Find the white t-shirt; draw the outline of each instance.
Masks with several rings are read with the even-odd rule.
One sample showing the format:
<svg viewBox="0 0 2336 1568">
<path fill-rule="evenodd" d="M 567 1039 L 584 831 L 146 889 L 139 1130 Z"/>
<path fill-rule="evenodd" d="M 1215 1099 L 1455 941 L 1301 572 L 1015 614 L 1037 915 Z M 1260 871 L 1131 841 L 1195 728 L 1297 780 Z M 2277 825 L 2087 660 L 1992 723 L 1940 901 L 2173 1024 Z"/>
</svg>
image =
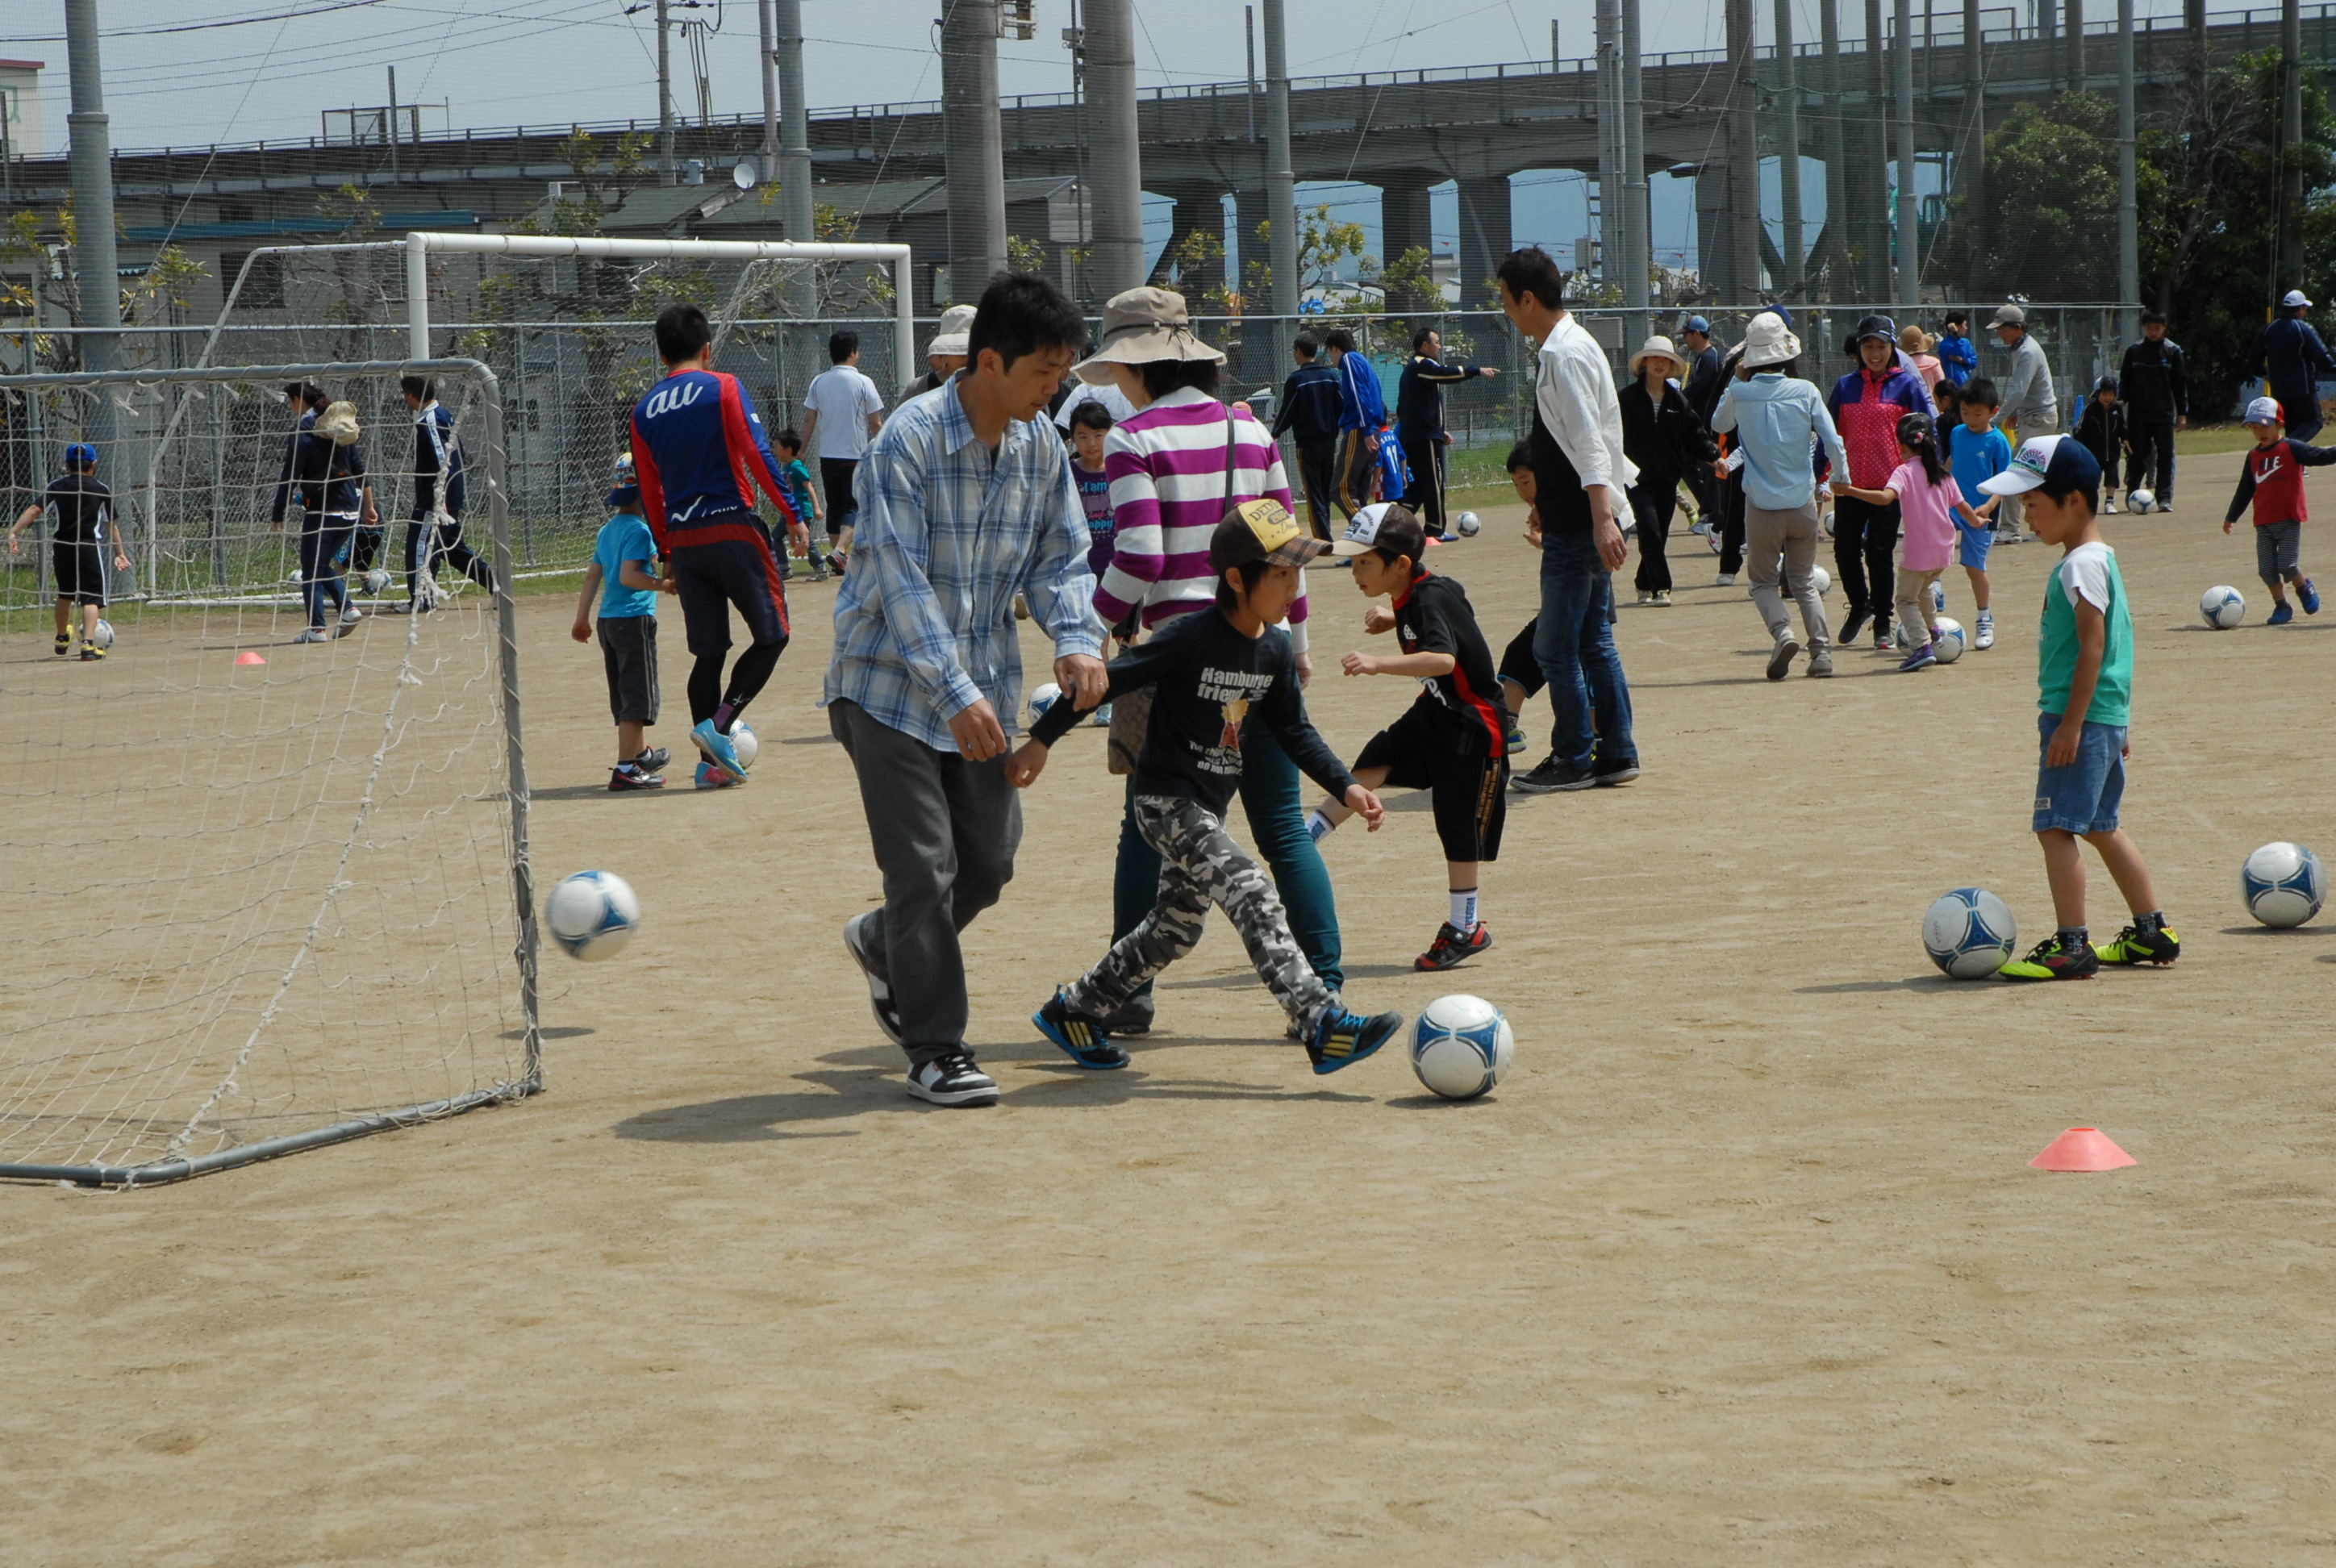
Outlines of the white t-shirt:
<svg viewBox="0 0 2336 1568">
<path fill-rule="evenodd" d="M 2056 569 L 2072 606 L 2080 599 L 2106 614 L 2111 606 L 2110 573 L 2113 552 L 2105 542 L 2086 542 L 2072 548 Z"/>
<path fill-rule="evenodd" d="M 873 381 L 853 366 L 837 364 L 813 379 L 803 396 L 803 406 L 820 416 L 814 436 L 821 459 L 856 460 L 863 456 L 871 440 L 866 417 L 882 413 L 883 401 Z"/>
</svg>

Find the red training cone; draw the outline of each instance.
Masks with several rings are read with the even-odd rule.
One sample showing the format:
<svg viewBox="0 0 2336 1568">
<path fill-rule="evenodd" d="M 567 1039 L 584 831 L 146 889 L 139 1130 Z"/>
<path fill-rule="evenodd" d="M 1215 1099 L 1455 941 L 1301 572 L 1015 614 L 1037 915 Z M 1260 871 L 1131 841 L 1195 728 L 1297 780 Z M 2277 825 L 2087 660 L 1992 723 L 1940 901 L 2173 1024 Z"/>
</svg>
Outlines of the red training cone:
<svg viewBox="0 0 2336 1568">
<path fill-rule="evenodd" d="M 255 650 L 244 650 L 238 655 L 234 662 L 237 667 L 256 666 L 264 666 L 267 662 L 264 657 Z"/>
<path fill-rule="evenodd" d="M 2137 1164 L 2137 1161 L 2098 1130 L 2091 1127 L 2072 1127 L 2064 1132 L 2028 1164 L 2033 1168 L 2061 1172 L 2101 1172 Z"/>
</svg>

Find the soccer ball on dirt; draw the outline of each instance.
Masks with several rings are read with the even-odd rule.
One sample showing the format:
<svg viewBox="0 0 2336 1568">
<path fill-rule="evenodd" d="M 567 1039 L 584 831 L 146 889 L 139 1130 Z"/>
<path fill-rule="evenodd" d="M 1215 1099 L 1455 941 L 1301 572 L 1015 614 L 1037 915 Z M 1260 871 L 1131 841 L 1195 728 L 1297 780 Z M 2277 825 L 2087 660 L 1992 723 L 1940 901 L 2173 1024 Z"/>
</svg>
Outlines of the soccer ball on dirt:
<svg viewBox="0 0 2336 1568">
<path fill-rule="evenodd" d="M 2321 862 L 2312 850 L 2293 842 L 2277 842 L 2263 845 L 2248 856 L 2242 869 L 2242 889 L 2250 914 L 2263 925 L 2282 930 L 2301 926 L 2319 914 L 2326 897 L 2326 875 Z"/>
<path fill-rule="evenodd" d="M 2157 504 L 2154 492 L 2145 488 L 2130 492 L 2128 498 L 2128 505 L 2131 511 L 2137 514 L 2147 514 L 2156 510 Z"/>
<path fill-rule="evenodd" d="M 1474 1099 L 1490 1091 L 1513 1062 L 1514 1034 L 1504 1014 L 1490 1002 L 1472 995 L 1457 994 L 1438 998 L 1423 1009 L 1414 1025 L 1411 1050 L 1412 1065 L 1421 1083 L 1437 1096 L 1453 1100 Z"/>
<path fill-rule="evenodd" d="M 641 909 L 634 890 L 621 877 L 602 871 L 586 871 L 569 876 L 556 885 L 545 903 L 545 924 L 557 944 L 570 956 L 586 961 L 598 961 L 617 956 L 632 939 L 640 920 Z"/>
<path fill-rule="evenodd" d="M 1950 618 L 1940 616 L 1933 618 L 1932 653 L 1935 659 L 1939 664 L 1952 664 L 1961 658 L 1966 648 L 1966 632 L 1961 623 Z"/>
<path fill-rule="evenodd" d="M 1830 574 L 1823 566 L 1813 566 L 1810 570 L 1810 579 L 1813 589 L 1821 598 L 1830 592 L 1833 583 Z"/>
<path fill-rule="evenodd" d="M 114 645 L 115 634 L 109 621 L 101 618 L 96 622 L 92 640 L 94 646 L 101 649 L 109 649 Z"/>
<path fill-rule="evenodd" d="M 1929 909 L 1923 922 L 1923 944 L 1933 963 L 1951 978 L 1971 979 L 1994 975 L 2011 957 L 2015 949 L 2016 925 L 2007 905 L 1993 893 L 1976 888 L 1959 888 L 1939 897 Z"/>
<path fill-rule="evenodd" d="M 729 735 L 741 769 L 751 770 L 759 753 L 759 740 L 753 729 L 742 720 L 734 720 Z"/>
<path fill-rule="evenodd" d="M 1062 694 L 1059 686 L 1054 683 L 1046 683 L 1035 689 L 1030 696 L 1028 706 L 1033 720 L 1042 717 Z"/>
<path fill-rule="evenodd" d="M 1481 532 L 1482 521 L 1478 514 L 1472 511 L 1464 511 L 1458 514 L 1455 521 L 1455 531 L 1461 537 L 1475 537 Z"/>
<path fill-rule="evenodd" d="M 2241 624 L 2244 618 L 2246 605 L 2244 596 L 2234 586 L 2219 585 L 2206 590 L 2200 599 L 2200 610 L 2205 624 L 2215 629 L 2230 629 Z"/>
</svg>

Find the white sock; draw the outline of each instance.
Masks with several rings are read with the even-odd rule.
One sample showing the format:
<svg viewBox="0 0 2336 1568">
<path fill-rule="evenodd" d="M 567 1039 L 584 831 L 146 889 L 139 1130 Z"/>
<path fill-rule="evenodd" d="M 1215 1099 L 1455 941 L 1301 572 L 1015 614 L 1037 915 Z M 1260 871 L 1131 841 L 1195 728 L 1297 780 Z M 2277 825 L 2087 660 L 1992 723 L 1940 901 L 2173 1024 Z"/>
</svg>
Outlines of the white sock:
<svg viewBox="0 0 2336 1568">
<path fill-rule="evenodd" d="M 1311 840 L 1318 843 L 1334 830 L 1336 826 L 1319 808 L 1310 812 L 1306 821 L 1306 827 Z"/>
<path fill-rule="evenodd" d="M 1449 891 L 1449 923 L 1464 935 L 1473 932 L 1479 923 L 1479 890 L 1474 889 Z"/>
</svg>

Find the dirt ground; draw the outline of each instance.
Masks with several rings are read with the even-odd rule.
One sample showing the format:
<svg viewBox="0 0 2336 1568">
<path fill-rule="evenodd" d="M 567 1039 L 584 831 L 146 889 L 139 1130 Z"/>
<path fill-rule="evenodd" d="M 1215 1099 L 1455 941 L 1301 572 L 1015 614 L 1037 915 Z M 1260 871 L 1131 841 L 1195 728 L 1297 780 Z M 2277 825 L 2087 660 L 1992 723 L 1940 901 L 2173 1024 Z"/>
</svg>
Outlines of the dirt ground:
<svg viewBox="0 0 2336 1568">
<path fill-rule="evenodd" d="M 567 641 L 565 600 L 526 600 L 524 667 L 540 872 L 607 866 L 637 884 L 647 923 L 618 962 L 547 960 L 548 1093 L 532 1102 L 166 1189 L 111 1195 L 31 1186 L 0 1192 L 0 1563 L 755 1563 L 2308 1564 L 2336 1557 L 2336 1330 L 2330 1008 L 2336 924 L 2267 933 L 2247 920 L 2234 884 L 2247 850 L 2285 837 L 2336 852 L 2327 705 L 2336 613 L 2267 630 L 2249 541 L 2214 529 L 2236 460 L 2187 457 L 2178 514 L 2107 523 L 2135 600 L 2138 697 L 2127 813 L 2186 948 L 2178 968 L 2041 989 L 1944 981 L 1919 947 L 1927 901 L 1964 882 L 1999 891 L 2031 942 L 2051 920 L 2032 837 L 2034 638 L 2046 548 L 1998 550 L 1999 647 L 1916 677 L 1858 650 L 1834 682 L 1763 680 L 1757 617 L 1683 541 L 1679 606 L 1621 615 L 1646 776 L 1629 787 L 1516 803 L 1485 900 L 1496 949 L 1456 976 L 1408 971 L 1442 915 L 1442 872 L 1423 799 L 1331 841 L 1355 1002 L 1410 1011 L 1448 989 L 1493 997 L 1515 1024 L 1517 1068 L 1492 1098 L 1455 1106 L 1424 1095 L 1397 1051 L 1316 1081 L 1222 926 L 1162 987 L 1162 1026 L 1122 1074 L 1079 1074 L 1034 1036 L 1027 1013 L 1103 948 L 1116 796 L 1095 731 L 1077 732 L 1031 797 L 1018 881 L 969 935 L 976 1046 L 1006 1090 L 995 1110 L 941 1112 L 910 1102 L 836 934 L 876 890 L 851 774 L 815 710 L 831 590 L 800 585 L 796 639 L 755 714 L 765 755 L 744 792 L 608 797 L 599 660 Z M 1531 613 L 1535 578 L 1511 511 L 1443 556 L 1501 640 Z M 1348 755 L 1410 698 L 1406 683 L 1328 677 L 1310 700 Z M 2069 1125 L 2098 1125 L 2141 1162 L 2112 1175 L 2045 1175 L 2025 1161 Z M 1351 583 L 1316 574 L 1322 663 L 1359 642 Z M 2207 632 L 2195 600 L 2217 581 L 2248 593 L 2247 628 Z M 665 743 L 680 743 L 681 659 L 669 625 Z M 2096 931 L 2121 919 L 2097 869 Z"/>
</svg>

